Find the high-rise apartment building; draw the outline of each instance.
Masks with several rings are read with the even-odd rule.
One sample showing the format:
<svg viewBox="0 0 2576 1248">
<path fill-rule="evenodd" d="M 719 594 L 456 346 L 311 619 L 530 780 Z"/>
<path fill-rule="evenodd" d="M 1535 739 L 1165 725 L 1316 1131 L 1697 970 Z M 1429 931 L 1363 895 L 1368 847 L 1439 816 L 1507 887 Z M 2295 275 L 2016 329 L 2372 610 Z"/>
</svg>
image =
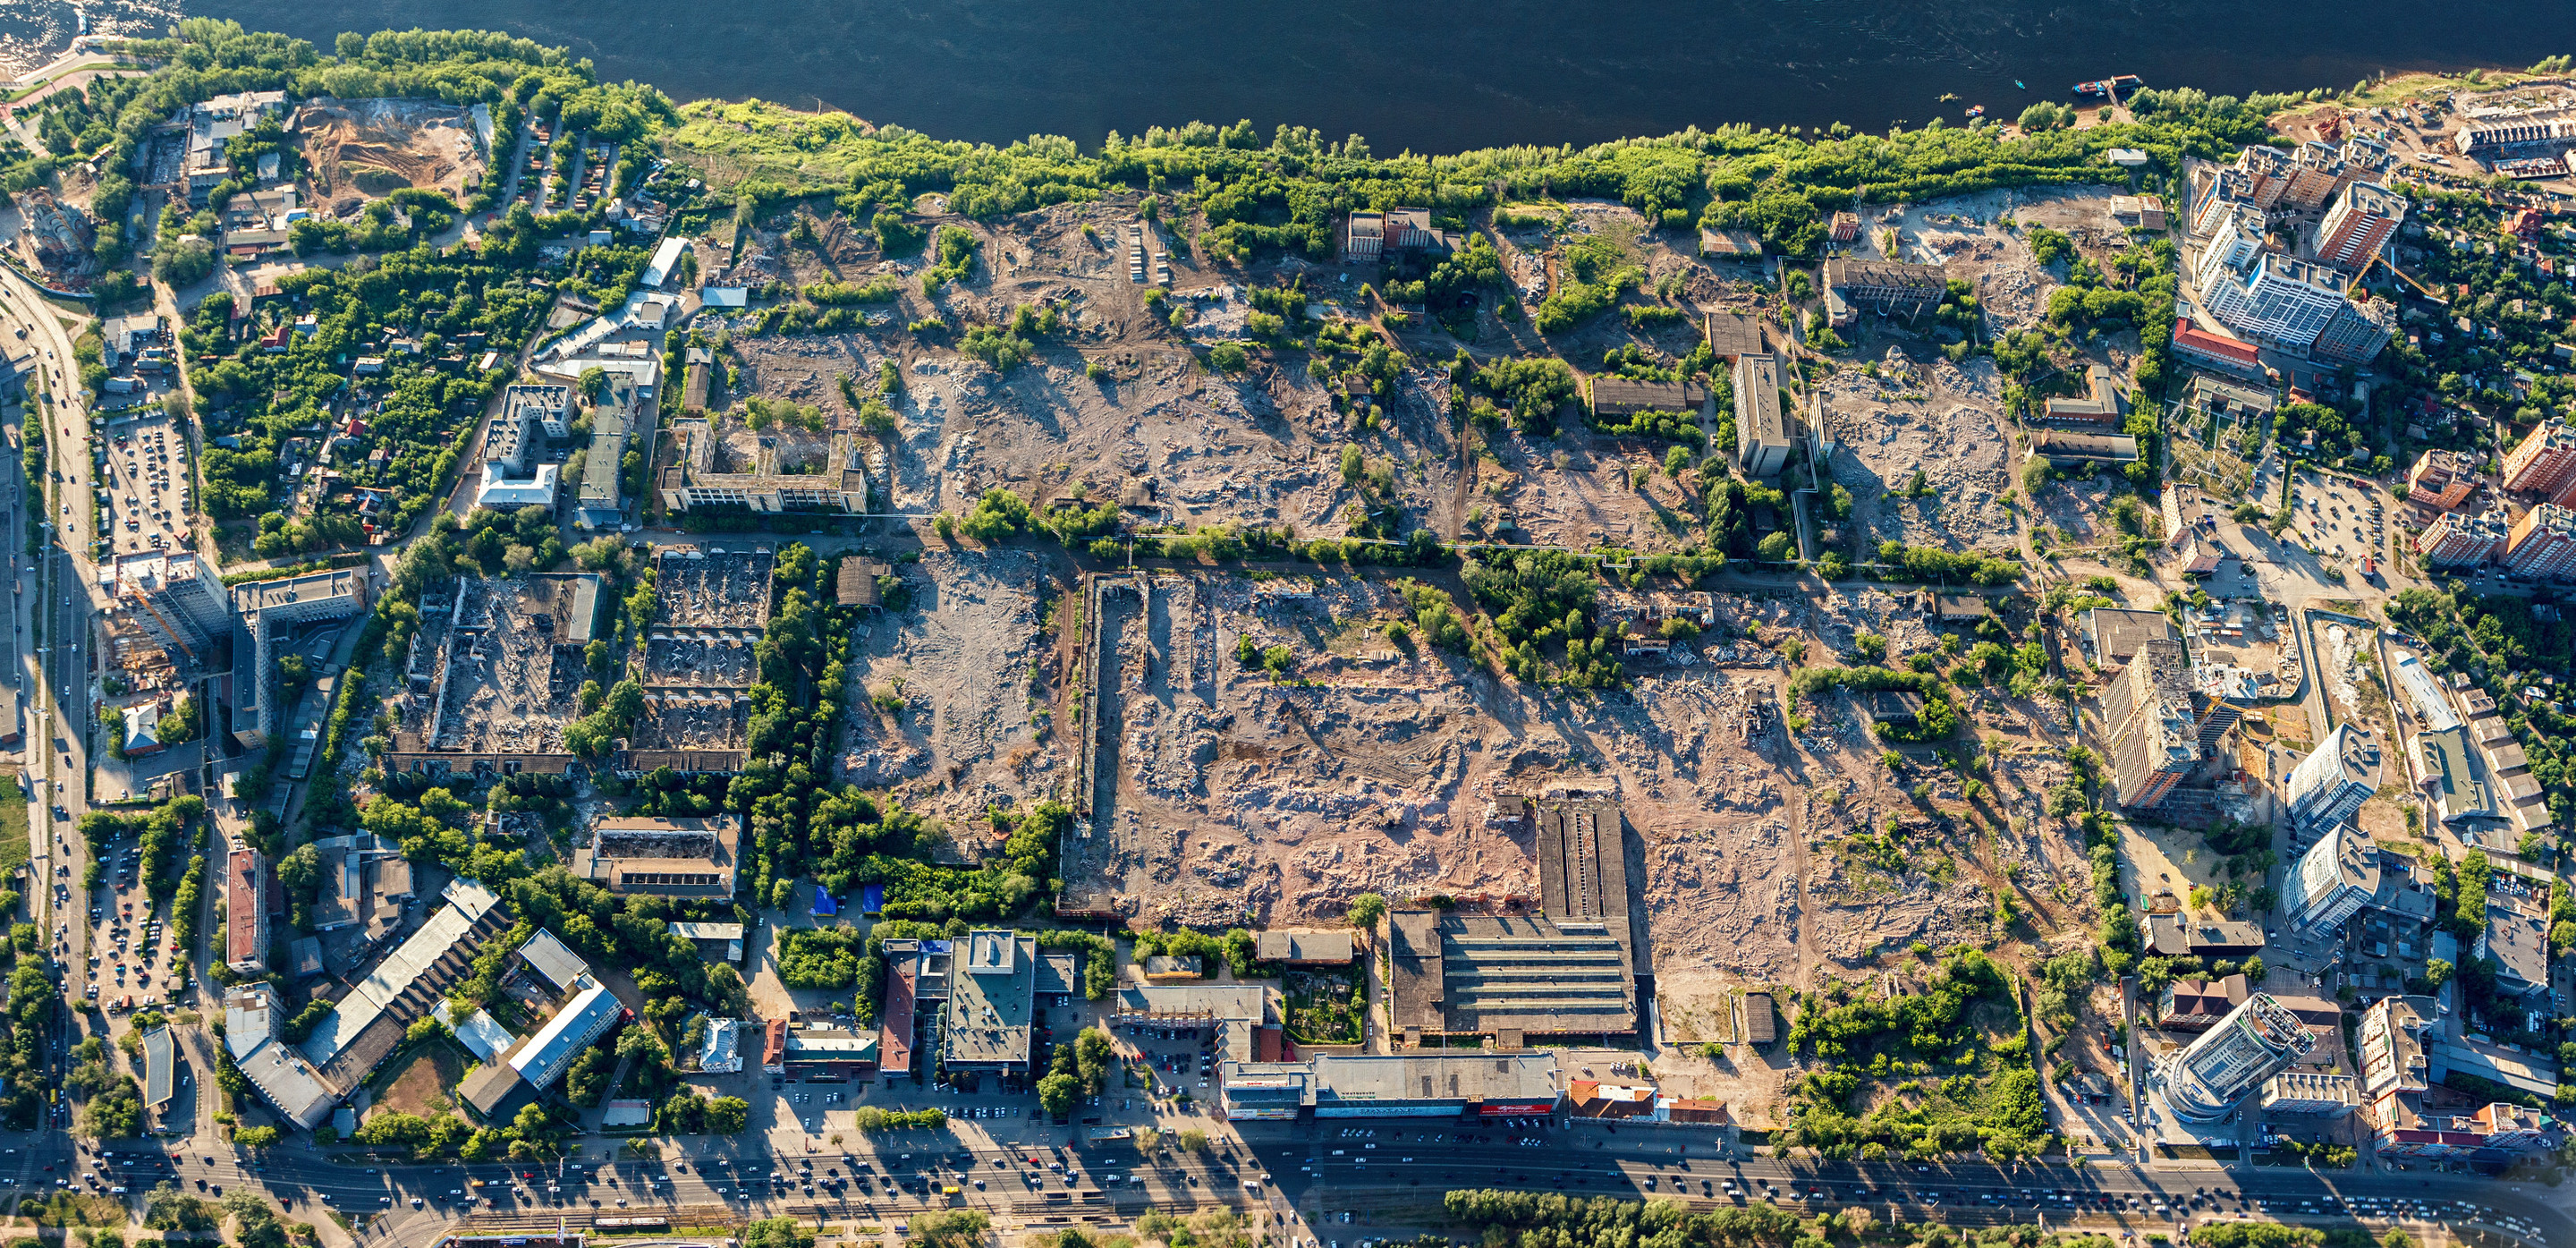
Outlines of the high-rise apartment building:
<svg viewBox="0 0 2576 1248">
<path fill-rule="evenodd" d="M 2373 182 L 2356 182 L 2347 187 L 2325 216 L 2317 240 L 2316 255 L 2323 261 L 2350 268 L 2358 268 L 2378 254 L 2405 218 L 2406 202 L 2401 196 Z"/>
<path fill-rule="evenodd" d="M 229 595 L 219 578 L 194 551 L 139 553 L 118 558 L 113 565 L 113 601 L 175 661 L 183 659 L 202 664 L 210 658 L 214 639 L 223 635 L 231 626 Z"/>
<path fill-rule="evenodd" d="M 2502 552 L 2508 530 L 2503 520 L 2494 513 L 2472 514 L 2454 511 L 2445 513 L 2416 537 L 2413 547 L 2430 569 L 2480 565 L 2492 561 Z"/>
<path fill-rule="evenodd" d="M 2242 270 L 2211 264 L 2205 259 L 2200 271 L 2200 292 L 2205 310 L 2231 331 L 2257 343 L 2303 358 L 2347 305 L 2348 276 L 2322 265 L 2267 251 Z"/>
<path fill-rule="evenodd" d="M 2528 510 L 2509 530 L 2500 561 L 2515 575 L 2558 580 L 2576 579 L 2576 510 L 2552 503 L 2541 503 Z"/>
<path fill-rule="evenodd" d="M 2239 1102 L 2310 1051 L 2316 1040 L 2306 1027 L 2271 995 L 2258 992 L 2249 997 L 2217 1025 L 2185 1047 L 2168 1052 L 2156 1062 L 2157 1091 L 2167 1108 L 2188 1123 L 2211 1124 L 2223 1121 Z"/>
<path fill-rule="evenodd" d="M 2347 723 L 2337 725 L 2308 757 L 2294 767 L 2286 784 L 2284 798 L 2291 821 L 2294 843 L 2302 847 L 2351 818 L 2377 789 L 2381 771 L 2381 747 L 2373 737 Z"/>
<path fill-rule="evenodd" d="M 2544 494 L 2561 507 L 2576 505 L 2576 428 L 2571 428 L 2562 418 L 2545 421 L 2504 457 L 2501 474 L 2502 485 L 2507 492 Z"/>
<path fill-rule="evenodd" d="M 2373 841 L 2352 823 L 2339 824 L 2300 856 L 2290 874 L 2286 914 L 2295 931 L 2307 936 L 2331 934 L 2375 895 L 2380 879 L 2379 853 Z"/>
</svg>

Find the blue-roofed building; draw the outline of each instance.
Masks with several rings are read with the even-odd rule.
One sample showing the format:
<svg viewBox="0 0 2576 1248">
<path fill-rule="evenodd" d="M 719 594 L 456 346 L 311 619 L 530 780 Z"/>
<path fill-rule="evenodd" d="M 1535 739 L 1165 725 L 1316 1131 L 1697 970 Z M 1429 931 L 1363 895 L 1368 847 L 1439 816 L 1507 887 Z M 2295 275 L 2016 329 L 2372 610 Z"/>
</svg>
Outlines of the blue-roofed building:
<svg viewBox="0 0 2576 1248">
<path fill-rule="evenodd" d="M 884 906 L 884 890 L 882 884 L 865 884 L 860 889 L 860 909 L 863 916 L 874 917 L 882 913 Z"/>
<path fill-rule="evenodd" d="M 815 896 L 810 913 L 815 917 L 832 917 L 838 914 L 838 906 L 827 890 L 817 885 Z"/>
<path fill-rule="evenodd" d="M 550 1086 L 567 1071 L 574 1058 L 613 1027 L 625 1011 L 616 999 L 605 987 L 591 987 L 572 1000 L 508 1061 L 532 1088 L 542 1090 Z"/>
</svg>

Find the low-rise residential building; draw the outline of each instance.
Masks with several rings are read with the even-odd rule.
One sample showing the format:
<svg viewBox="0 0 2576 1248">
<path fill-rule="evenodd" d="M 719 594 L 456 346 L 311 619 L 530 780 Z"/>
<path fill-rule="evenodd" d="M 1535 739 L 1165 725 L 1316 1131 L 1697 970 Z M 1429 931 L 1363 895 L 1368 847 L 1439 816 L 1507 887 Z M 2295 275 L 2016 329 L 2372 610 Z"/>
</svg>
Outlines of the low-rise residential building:
<svg viewBox="0 0 2576 1248">
<path fill-rule="evenodd" d="M 2475 489 L 2477 482 L 2475 461 L 2464 453 L 2438 448 L 2424 450 L 2407 473 L 2408 501 L 2448 512 L 2461 506 Z"/>
<path fill-rule="evenodd" d="M 2202 1031 L 2216 1025 L 2244 1001 L 2251 991 L 2249 978 L 2239 973 L 2220 980 L 2177 980 L 2170 982 L 2157 999 L 2155 1024 L 2160 1030 L 2192 1032 Z"/>
<path fill-rule="evenodd" d="M 269 928 L 266 889 L 269 872 L 265 857 L 255 849 L 244 846 L 230 851 L 226 876 L 226 964 L 236 975 L 259 975 L 268 969 Z"/>
</svg>

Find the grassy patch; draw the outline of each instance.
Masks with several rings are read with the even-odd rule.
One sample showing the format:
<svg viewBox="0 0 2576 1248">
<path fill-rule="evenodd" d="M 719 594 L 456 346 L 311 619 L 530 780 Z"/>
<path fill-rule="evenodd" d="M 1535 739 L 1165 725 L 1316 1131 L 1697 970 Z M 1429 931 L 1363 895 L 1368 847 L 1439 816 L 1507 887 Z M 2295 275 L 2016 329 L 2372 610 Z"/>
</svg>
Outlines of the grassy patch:
<svg viewBox="0 0 2576 1248">
<path fill-rule="evenodd" d="M 29 805 L 14 791 L 0 792 L 0 879 L 5 879 L 12 870 L 27 863 L 32 853 Z M 13 768 L 4 773 L 13 782 L 19 773 Z"/>
<path fill-rule="evenodd" d="M 844 112 L 802 113 L 767 101 L 696 101 L 681 107 L 681 127 L 663 136 L 667 149 L 683 159 L 700 164 L 720 184 L 758 175 L 800 190 L 846 190 L 860 162 L 883 149 L 883 143 L 868 143 L 866 125 Z"/>
</svg>

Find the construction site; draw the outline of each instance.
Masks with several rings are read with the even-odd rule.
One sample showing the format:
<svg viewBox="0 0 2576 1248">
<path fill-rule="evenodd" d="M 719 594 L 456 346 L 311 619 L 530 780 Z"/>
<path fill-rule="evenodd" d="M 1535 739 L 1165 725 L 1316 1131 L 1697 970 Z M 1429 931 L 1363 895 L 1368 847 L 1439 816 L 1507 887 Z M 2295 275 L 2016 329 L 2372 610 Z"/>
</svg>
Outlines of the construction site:
<svg viewBox="0 0 2576 1248">
<path fill-rule="evenodd" d="M 307 100 L 296 113 L 292 129 L 301 135 L 312 203 L 329 214 L 408 187 L 439 192 L 458 202 L 482 180 L 487 163 L 474 115 L 467 109 L 426 99 L 322 99 Z"/>
<path fill-rule="evenodd" d="M 603 588 L 597 575 L 573 574 L 500 579 L 459 577 L 452 592 L 426 601 L 404 664 L 404 687 L 389 704 L 397 720 L 393 749 L 385 757 L 386 772 L 432 775 L 508 775 L 526 771 L 562 773 L 573 760 L 563 741 L 563 726 L 580 717 L 579 689 L 592 676 L 583 651 L 597 636 Z"/>
</svg>

